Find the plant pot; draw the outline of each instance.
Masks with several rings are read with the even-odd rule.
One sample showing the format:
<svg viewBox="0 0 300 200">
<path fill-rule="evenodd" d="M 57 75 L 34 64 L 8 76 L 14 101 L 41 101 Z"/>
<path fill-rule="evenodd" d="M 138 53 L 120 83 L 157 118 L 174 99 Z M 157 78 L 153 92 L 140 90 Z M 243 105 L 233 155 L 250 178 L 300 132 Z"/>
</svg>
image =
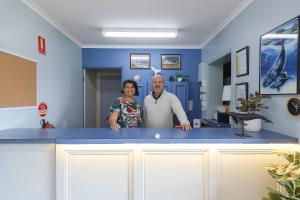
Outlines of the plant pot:
<svg viewBox="0 0 300 200">
<path fill-rule="evenodd" d="M 184 79 L 182 77 L 178 77 L 177 80 L 179 82 L 180 82 Z"/>
<path fill-rule="evenodd" d="M 260 119 L 255 119 L 251 120 L 248 120 L 244 121 L 245 123 L 244 129 L 248 131 L 260 131 L 261 129 L 262 120 Z"/>
</svg>

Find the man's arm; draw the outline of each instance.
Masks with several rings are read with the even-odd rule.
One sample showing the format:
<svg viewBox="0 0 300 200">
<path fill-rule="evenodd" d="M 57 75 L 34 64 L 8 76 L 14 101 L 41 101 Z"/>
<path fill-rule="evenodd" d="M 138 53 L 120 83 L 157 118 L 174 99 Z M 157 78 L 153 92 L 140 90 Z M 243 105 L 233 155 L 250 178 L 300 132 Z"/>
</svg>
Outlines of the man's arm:
<svg viewBox="0 0 300 200">
<path fill-rule="evenodd" d="M 172 95 L 171 98 L 171 107 L 173 111 L 176 115 L 177 117 L 180 122 L 180 128 L 184 130 L 190 130 L 191 128 L 190 123 L 187 118 L 186 114 L 181 104 L 181 103 L 177 97 L 178 96 Z"/>
</svg>

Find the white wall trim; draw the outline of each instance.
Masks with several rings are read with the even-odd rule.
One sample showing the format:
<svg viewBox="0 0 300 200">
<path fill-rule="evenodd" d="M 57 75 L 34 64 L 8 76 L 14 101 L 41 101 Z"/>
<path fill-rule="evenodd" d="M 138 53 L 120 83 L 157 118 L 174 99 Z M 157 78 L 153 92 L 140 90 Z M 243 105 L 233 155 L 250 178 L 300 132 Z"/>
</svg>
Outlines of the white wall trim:
<svg viewBox="0 0 300 200">
<path fill-rule="evenodd" d="M 21 2 L 22 2 L 31 9 L 39 15 L 49 23 L 53 26 L 59 31 L 61 32 L 71 40 L 79 46 L 81 47 L 82 43 L 67 30 L 59 23 L 48 14 L 35 3 L 31 0 L 21 0 Z"/>
<path fill-rule="evenodd" d="M 86 69 L 83 68 L 83 124 L 84 126 L 82 127 L 86 128 Z"/>
<path fill-rule="evenodd" d="M 238 5 L 238 7 L 237 7 L 226 17 L 222 23 L 220 23 L 220 24 L 200 45 L 201 48 L 204 48 L 206 44 L 207 44 L 219 33 L 232 21 L 245 9 L 253 2 L 255 1 L 253 0 L 244 0 L 243 2 Z"/>
<path fill-rule="evenodd" d="M 199 45 L 102 45 L 88 44 L 84 44 L 80 47 L 85 48 L 104 48 L 102 49 L 109 48 L 116 48 L 125 49 L 129 48 L 140 49 L 199 49 L 203 48 Z"/>
</svg>

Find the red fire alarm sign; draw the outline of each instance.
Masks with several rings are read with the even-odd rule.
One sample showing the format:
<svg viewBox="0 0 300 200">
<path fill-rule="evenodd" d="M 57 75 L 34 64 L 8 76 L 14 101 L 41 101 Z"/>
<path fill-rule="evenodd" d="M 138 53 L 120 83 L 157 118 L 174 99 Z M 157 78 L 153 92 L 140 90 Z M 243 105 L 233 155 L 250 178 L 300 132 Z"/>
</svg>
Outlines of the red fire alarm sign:
<svg viewBox="0 0 300 200">
<path fill-rule="evenodd" d="M 40 36 L 38 36 L 38 49 L 39 53 L 46 55 L 46 45 L 45 38 L 44 38 Z"/>
</svg>

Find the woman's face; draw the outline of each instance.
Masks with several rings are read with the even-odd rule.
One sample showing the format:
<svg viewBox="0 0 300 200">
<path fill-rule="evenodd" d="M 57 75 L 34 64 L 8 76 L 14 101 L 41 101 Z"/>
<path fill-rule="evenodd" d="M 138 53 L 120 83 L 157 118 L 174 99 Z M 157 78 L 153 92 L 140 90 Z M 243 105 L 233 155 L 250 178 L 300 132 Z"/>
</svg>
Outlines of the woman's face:
<svg viewBox="0 0 300 200">
<path fill-rule="evenodd" d="M 126 83 L 124 89 L 123 88 L 124 94 L 124 96 L 133 97 L 135 93 L 135 88 L 133 84 L 131 83 Z"/>
</svg>

